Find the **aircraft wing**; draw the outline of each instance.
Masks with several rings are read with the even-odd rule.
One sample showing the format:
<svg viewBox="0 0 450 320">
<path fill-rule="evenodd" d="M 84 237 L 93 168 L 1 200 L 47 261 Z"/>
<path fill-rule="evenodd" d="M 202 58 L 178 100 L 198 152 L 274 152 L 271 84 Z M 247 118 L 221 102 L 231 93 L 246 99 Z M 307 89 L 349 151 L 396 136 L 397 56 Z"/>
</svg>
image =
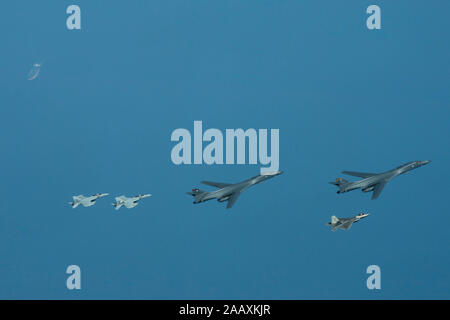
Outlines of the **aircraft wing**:
<svg viewBox="0 0 450 320">
<path fill-rule="evenodd" d="M 202 184 L 204 184 L 215 187 L 220 189 L 230 185 L 232 184 L 224 183 L 217 182 L 205 181 L 201 181 Z"/>
<path fill-rule="evenodd" d="M 135 202 L 127 201 L 124 203 L 125 207 L 129 209 L 134 207 L 137 206 L 138 202 L 137 201 Z"/>
<path fill-rule="evenodd" d="M 233 194 L 231 194 L 233 195 L 229 198 L 227 206 L 227 209 L 231 208 L 234 204 L 238 198 L 241 192 L 237 192 Z"/>
<path fill-rule="evenodd" d="M 344 223 L 341 225 L 341 226 L 342 229 L 346 230 L 350 229 L 350 228 L 353 223 L 353 221 L 349 221 Z"/>
<path fill-rule="evenodd" d="M 381 182 L 376 185 L 375 186 L 373 190 L 372 199 L 377 199 L 380 194 L 387 182 L 388 181 L 385 181 Z"/>
<path fill-rule="evenodd" d="M 71 207 L 74 208 L 79 207 L 77 206 L 81 203 L 77 202 L 71 202 L 69 203 L 73 206 Z"/>
<path fill-rule="evenodd" d="M 378 174 L 370 173 L 357 172 L 349 171 L 342 171 L 344 174 L 358 177 L 363 178 L 367 178 L 373 176 Z"/>
</svg>

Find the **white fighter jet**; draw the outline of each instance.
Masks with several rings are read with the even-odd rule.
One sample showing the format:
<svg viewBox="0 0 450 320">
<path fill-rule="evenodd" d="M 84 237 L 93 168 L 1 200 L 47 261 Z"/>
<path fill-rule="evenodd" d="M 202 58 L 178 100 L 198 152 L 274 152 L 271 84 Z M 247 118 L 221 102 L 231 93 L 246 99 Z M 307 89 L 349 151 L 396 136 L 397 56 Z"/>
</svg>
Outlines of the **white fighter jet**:
<svg viewBox="0 0 450 320">
<path fill-rule="evenodd" d="M 354 223 L 370 215 L 368 214 L 370 213 L 360 213 L 355 216 L 350 218 L 338 218 L 335 216 L 331 217 L 332 221 L 327 224 L 327 225 L 332 227 L 332 231 L 336 231 L 338 229 L 349 230 L 353 223 Z"/>
<path fill-rule="evenodd" d="M 134 197 L 130 197 L 130 198 L 123 195 L 118 197 L 115 197 L 116 203 L 112 204 L 116 210 L 120 209 L 123 205 L 124 206 L 129 209 L 134 207 L 138 205 L 138 201 L 145 198 L 151 197 L 151 194 L 145 194 L 143 195 L 138 195 Z"/>
<path fill-rule="evenodd" d="M 71 204 L 72 208 L 76 208 L 80 204 L 84 206 L 84 207 L 88 207 L 94 205 L 96 200 L 101 197 L 104 197 L 110 195 L 107 193 L 103 193 L 101 194 L 99 193 L 88 197 L 86 197 L 83 195 L 73 196 L 73 201 L 68 203 Z"/>
</svg>

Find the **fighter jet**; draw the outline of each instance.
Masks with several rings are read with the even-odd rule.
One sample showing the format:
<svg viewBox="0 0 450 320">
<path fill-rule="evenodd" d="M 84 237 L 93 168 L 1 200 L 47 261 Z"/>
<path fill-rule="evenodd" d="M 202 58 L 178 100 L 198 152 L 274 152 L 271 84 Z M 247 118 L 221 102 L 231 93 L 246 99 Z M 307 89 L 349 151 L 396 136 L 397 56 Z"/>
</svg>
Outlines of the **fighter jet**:
<svg viewBox="0 0 450 320">
<path fill-rule="evenodd" d="M 108 193 L 98 194 L 100 193 L 87 197 L 83 196 L 84 195 L 73 196 L 73 202 L 69 202 L 70 205 L 71 203 L 72 208 L 76 208 L 77 206 L 81 204 L 85 207 L 88 207 L 94 205 L 96 200 L 101 197 L 104 197 L 109 195 Z"/>
<path fill-rule="evenodd" d="M 192 189 L 192 192 L 186 192 L 194 197 L 194 204 L 204 202 L 212 199 L 216 199 L 220 202 L 228 201 L 227 205 L 227 209 L 231 208 L 239 197 L 241 193 L 253 185 L 257 184 L 274 177 L 280 175 L 284 171 L 277 171 L 275 172 L 267 173 L 259 175 L 238 183 L 234 184 L 216 182 L 206 181 L 202 181 L 201 183 L 218 188 L 219 189 L 211 192 L 207 192 L 199 189 Z"/>
<path fill-rule="evenodd" d="M 151 194 L 145 194 L 143 195 L 138 195 L 134 197 L 129 198 L 123 195 L 118 197 L 115 197 L 116 203 L 112 204 L 116 210 L 120 209 L 123 205 L 128 209 L 133 208 L 138 205 L 138 201 L 145 198 L 151 197 Z"/>
<path fill-rule="evenodd" d="M 383 173 L 376 174 L 374 173 L 367 173 L 348 171 L 343 171 L 342 173 L 353 176 L 359 177 L 364 179 L 355 182 L 346 180 L 338 177 L 335 181 L 329 183 L 335 185 L 340 189 L 336 193 L 344 193 L 358 188 L 362 189 L 362 192 L 369 192 L 373 190 L 372 199 L 377 199 L 387 182 L 400 175 L 427 164 L 431 162 L 429 159 L 424 161 L 412 161 L 404 164 L 396 168 Z"/>
<path fill-rule="evenodd" d="M 335 216 L 331 216 L 332 221 L 327 224 L 327 225 L 332 227 L 332 231 L 336 231 L 338 229 L 349 230 L 352 225 L 354 222 L 358 222 L 359 220 L 368 216 L 370 214 L 366 213 L 360 213 L 355 216 L 356 217 L 348 218 L 338 218 Z"/>
</svg>

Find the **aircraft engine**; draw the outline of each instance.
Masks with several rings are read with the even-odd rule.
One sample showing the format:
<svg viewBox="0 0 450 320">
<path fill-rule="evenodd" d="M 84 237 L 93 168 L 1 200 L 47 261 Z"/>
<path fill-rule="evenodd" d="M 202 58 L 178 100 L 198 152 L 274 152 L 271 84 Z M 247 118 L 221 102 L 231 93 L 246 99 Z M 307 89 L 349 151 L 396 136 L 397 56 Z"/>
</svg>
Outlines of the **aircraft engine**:
<svg viewBox="0 0 450 320">
<path fill-rule="evenodd" d="M 374 187 L 372 186 L 373 187 L 369 187 L 362 189 L 362 192 L 368 192 L 373 191 Z"/>
</svg>

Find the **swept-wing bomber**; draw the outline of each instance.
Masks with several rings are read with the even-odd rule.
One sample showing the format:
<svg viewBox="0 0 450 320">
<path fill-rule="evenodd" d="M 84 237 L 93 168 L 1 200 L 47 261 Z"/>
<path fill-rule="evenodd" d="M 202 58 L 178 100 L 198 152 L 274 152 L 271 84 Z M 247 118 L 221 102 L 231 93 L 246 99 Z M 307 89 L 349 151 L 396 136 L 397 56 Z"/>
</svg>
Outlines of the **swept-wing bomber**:
<svg viewBox="0 0 450 320">
<path fill-rule="evenodd" d="M 373 173 L 368 173 L 349 171 L 343 171 L 342 173 L 349 175 L 359 177 L 363 180 L 355 181 L 348 181 L 338 177 L 335 181 L 329 183 L 335 185 L 340 189 L 336 193 L 343 193 L 357 189 L 360 189 L 364 192 L 373 192 L 372 199 L 377 199 L 383 189 L 387 183 L 394 178 L 400 175 L 427 164 L 431 162 L 429 159 L 424 161 L 412 161 L 404 164 L 394 169 L 379 174 Z"/>
<path fill-rule="evenodd" d="M 262 182 L 279 175 L 283 173 L 283 171 L 277 171 L 275 172 L 267 173 L 259 175 L 238 183 L 234 184 L 225 183 L 208 181 L 202 181 L 201 183 L 214 187 L 219 189 L 214 191 L 209 192 L 198 189 L 192 189 L 192 191 L 186 193 L 194 197 L 194 204 L 204 202 L 212 199 L 216 199 L 220 202 L 228 201 L 227 205 L 227 209 L 231 208 L 237 200 L 242 192 L 254 185 Z"/>
</svg>

